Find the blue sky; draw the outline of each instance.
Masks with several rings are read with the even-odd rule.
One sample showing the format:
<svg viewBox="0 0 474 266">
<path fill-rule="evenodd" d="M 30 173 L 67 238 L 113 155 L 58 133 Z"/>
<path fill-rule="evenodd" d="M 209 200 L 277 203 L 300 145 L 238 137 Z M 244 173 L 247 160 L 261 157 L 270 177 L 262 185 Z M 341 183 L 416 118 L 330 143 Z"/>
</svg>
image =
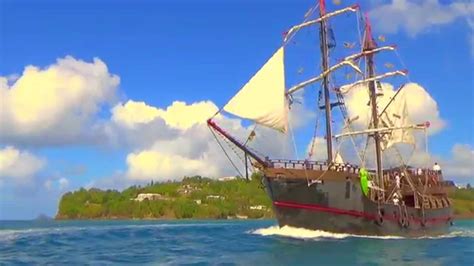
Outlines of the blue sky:
<svg viewBox="0 0 474 266">
<path fill-rule="evenodd" d="M 24 131 L 20 124 L 1 123 L 0 132 L 0 149 L 5 152 L 8 147 L 16 159 L 13 169 L 27 169 L 18 173 L 4 165 L 0 174 L 0 219 L 28 219 L 43 213 L 54 215 L 58 198 L 65 191 L 87 186 L 118 187 L 147 180 L 145 170 L 137 174 L 141 178 L 131 178 L 134 168 L 130 154 L 138 155 L 143 151 L 154 151 L 153 156 L 164 159 L 162 155 L 196 165 L 195 169 L 199 172 L 197 157 L 173 154 L 171 148 L 161 146 L 190 136 L 199 142 L 190 130 L 199 130 L 172 124 L 170 116 L 152 122 L 157 125 L 147 127 L 150 119 L 135 121 L 127 127 L 113 124 L 113 108 L 129 101 L 144 102 L 146 114 L 164 110 L 178 100 L 188 104 L 201 103 L 204 108 L 222 107 L 281 44 L 282 34 L 292 25 L 299 23 L 314 1 L 184 1 L 0 1 L 0 76 L 8 78 L 6 91 L 13 91 L 18 80 L 26 77 L 24 70 L 29 65 L 36 66 L 41 72 L 52 66 L 64 67 L 56 60 L 71 56 L 70 65 L 83 61 L 89 64 L 76 69 L 80 75 L 87 72 L 97 57 L 106 67 L 106 73 L 100 77 L 90 76 L 101 81 L 96 88 L 107 90 L 107 95 L 89 99 L 90 92 L 72 100 L 68 106 L 40 110 L 35 124 Z M 436 102 L 444 126 L 430 138 L 430 153 L 455 169 L 452 178 L 461 183 L 472 182 L 473 146 L 474 31 L 473 4 L 468 2 L 436 1 L 363 1 L 360 6 L 373 16 L 374 34 L 386 36 L 387 44 L 396 43 L 402 60 L 410 71 L 410 81 L 420 84 Z M 339 47 L 352 36 L 348 29 L 354 28 L 355 19 L 346 18 L 344 27 L 333 22 Z M 304 150 L 312 133 L 313 123 L 300 128 L 299 149 Z M 85 133 L 70 137 L 58 135 L 57 128 L 70 127 Z M 297 42 L 309 41 L 295 55 L 311 50 L 316 39 L 307 34 Z M 302 56 L 301 63 L 310 66 L 319 64 L 316 48 L 314 55 Z M 153 136 L 141 137 L 144 131 L 153 132 L 169 131 L 165 138 L 167 142 Z M 55 92 L 68 91 L 70 82 L 54 86 Z M 167 169 L 170 178 L 178 178 L 184 171 Z M 24 90 L 42 91 L 42 83 L 34 83 Z M 332 10 L 354 2 L 343 0 L 339 7 L 329 2 L 327 7 Z M 8 113 L 14 108 L 3 101 L 1 108 Z M 82 101 L 92 103 L 96 108 L 80 105 Z M 188 154 L 199 154 L 199 147 L 194 147 Z M 402 15 L 395 12 L 397 5 L 402 5 Z M 397 59 L 389 58 L 390 62 L 400 65 Z M 428 19 L 418 14 L 433 14 Z M 313 106 L 308 98 L 306 109 Z M 213 171 L 217 174 L 223 173 L 220 168 Z M 145 129 L 137 130 L 137 123 Z"/>
</svg>

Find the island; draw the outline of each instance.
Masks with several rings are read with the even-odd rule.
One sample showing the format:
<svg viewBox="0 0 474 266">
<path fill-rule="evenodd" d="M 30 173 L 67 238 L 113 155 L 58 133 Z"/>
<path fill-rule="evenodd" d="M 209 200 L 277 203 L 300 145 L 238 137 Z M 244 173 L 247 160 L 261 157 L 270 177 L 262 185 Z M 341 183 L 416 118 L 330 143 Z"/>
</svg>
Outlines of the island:
<svg viewBox="0 0 474 266">
<path fill-rule="evenodd" d="M 233 177 L 214 179 L 198 176 L 186 177 L 179 181 L 172 181 L 157 183 L 152 182 L 143 186 L 132 186 L 120 192 L 116 190 L 103 190 L 95 188 L 86 189 L 82 188 L 73 192 L 68 192 L 63 195 L 59 203 L 59 208 L 55 219 L 184 219 L 188 218 L 203 219 L 246 219 L 273 218 L 271 201 L 264 192 L 259 174 L 254 174 L 249 180 Z"/>
<path fill-rule="evenodd" d="M 148 184 L 142 186 L 138 185 L 132 186 L 122 191 L 112 190 L 103 190 L 95 188 L 86 189 L 82 188 L 76 191 L 65 193 L 60 200 L 57 214 L 55 218 L 60 220 L 71 219 L 262 219 L 273 218 L 272 205 L 271 201 L 266 194 L 261 183 L 261 175 L 254 173 L 249 180 L 233 177 L 214 179 L 198 176 L 186 177 L 179 181 L 172 181 L 156 183 L 152 181 Z M 454 207 L 455 218 L 474 218 L 474 190 L 469 186 L 465 188 L 457 188 L 450 194 Z"/>
</svg>

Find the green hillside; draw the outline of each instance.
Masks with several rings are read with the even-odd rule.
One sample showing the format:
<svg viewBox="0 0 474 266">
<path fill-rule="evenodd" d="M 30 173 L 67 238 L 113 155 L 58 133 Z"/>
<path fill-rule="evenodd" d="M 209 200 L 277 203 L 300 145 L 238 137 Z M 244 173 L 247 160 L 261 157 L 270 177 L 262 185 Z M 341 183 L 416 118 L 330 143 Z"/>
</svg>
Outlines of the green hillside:
<svg viewBox="0 0 474 266">
<path fill-rule="evenodd" d="M 450 195 L 450 197 L 453 201 L 454 209 L 454 215 L 460 218 L 474 218 L 474 189 L 470 188 L 463 188 L 461 189 L 457 189 L 453 191 Z"/>
<path fill-rule="evenodd" d="M 55 219 L 170 219 L 193 218 L 222 219 L 238 217 L 259 218 L 272 218 L 271 202 L 261 187 L 259 176 L 255 174 L 251 181 L 240 179 L 225 181 L 219 181 L 198 176 L 185 178 L 180 182 L 152 183 L 145 186 L 132 186 L 121 192 L 114 190 L 103 190 L 92 188 L 88 190 L 82 189 L 64 194 L 60 200 L 58 213 Z M 158 198 L 153 200 L 145 199 L 141 201 L 134 200 L 140 193 L 156 193 Z"/>
</svg>

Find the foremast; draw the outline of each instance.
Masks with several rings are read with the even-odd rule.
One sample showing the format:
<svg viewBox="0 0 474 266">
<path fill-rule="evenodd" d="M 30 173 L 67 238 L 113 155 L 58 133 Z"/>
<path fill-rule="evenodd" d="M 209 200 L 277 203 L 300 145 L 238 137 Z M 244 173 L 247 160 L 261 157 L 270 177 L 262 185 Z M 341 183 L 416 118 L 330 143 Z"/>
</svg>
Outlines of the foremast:
<svg viewBox="0 0 474 266">
<path fill-rule="evenodd" d="M 327 163 L 331 164 L 333 160 L 332 143 L 331 107 L 329 89 L 329 75 L 324 75 L 322 84 L 323 86 L 325 107 L 326 129 L 327 156 Z M 327 72 L 329 68 L 328 63 L 329 59 L 328 38 L 328 30 L 327 23 L 325 19 L 321 19 L 320 24 L 320 46 L 322 58 L 322 71 L 323 73 Z M 325 0 L 320 0 L 319 7 L 320 14 L 320 18 L 322 18 L 326 15 L 325 4 Z"/>
</svg>

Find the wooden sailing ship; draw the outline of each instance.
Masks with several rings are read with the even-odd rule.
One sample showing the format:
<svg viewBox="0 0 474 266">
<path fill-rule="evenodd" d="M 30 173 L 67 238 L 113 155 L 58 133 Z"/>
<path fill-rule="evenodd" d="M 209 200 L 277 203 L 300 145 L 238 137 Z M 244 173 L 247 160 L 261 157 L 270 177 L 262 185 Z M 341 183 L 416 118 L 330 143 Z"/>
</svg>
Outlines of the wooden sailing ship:
<svg viewBox="0 0 474 266">
<path fill-rule="evenodd" d="M 402 161 L 395 167 L 384 167 L 382 160 L 384 152 L 389 148 L 396 148 L 396 143 L 410 143 L 414 141 L 413 131 L 426 131 L 429 123 L 409 124 L 406 101 L 397 97 L 404 86 L 399 88 L 386 106 L 378 106 L 380 80 L 396 76 L 405 76 L 408 72 L 400 70 L 377 74 L 375 70 L 375 56 L 380 53 L 394 51 L 396 46 L 378 46 L 373 38 L 369 19 L 365 18 L 364 35 L 361 39 L 360 51 L 344 58 L 330 67 L 330 57 L 332 32 L 329 21 L 343 14 L 353 13 L 360 14 L 359 6 L 355 5 L 332 12 L 326 12 L 325 0 L 320 0 L 315 10 L 319 9 L 319 16 L 293 27 L 285 34 L 282 46 L 234 97 L 221 110 L 252 121 L 262 126 L 275 129 L 285 134 L 288 130 L 288 116 L 292 94 L 315 83 L 321 83 L 321 107 L 325 115 L 325 136 L 327 155 L 326 161 L 298 160 L 277 160 L 261 156 L 248 146 L 248 141 L 240 141 L 218 125 L 215 118 L 208 119 L 208 125 L 213 133 L 239 148 L 245 154 L 245 167 L 250 164 L 258 168 L 263 175 L 262 181 L 268 195 L 272 200 L 275 214 L 280 226 L 291 226 L 332 232 L 371 235 L 408 235 L 415 236 L 444 234 L 452 222 L 452 204 L 446 195 L 453 183 L 443 180 L 441 171 L 411 167 Z M 290 39 L 303 28 L 319 28 L 319 36 L 322 72 L 317 76 L 290 87 L 286 88 L 284 59 L 285 47 Z M 334 152 L 333 143 L 336 139 L 366 137 L 375 154 L 373 167 L 368 167 L 364 160 L 357 165 L 344 163 L 341 159 L 339 151 Z M 344 95 L 358 86 L 364 86 L 369 94 L 370 116 L 368 127 L 361 130 L 352 130 L 352 120 L 345 111 Z M 330 86 L 331 75 L 344 67 L 353 70 L 359 78 L 354 82 L 338 87 Z M 334 136 L 332 129 L 332 108 L 340 107 L 344 116 L 344 131 Z M 400 111 L 395 118 L 387 114 L 394 110 Z M 361 72 L 359 65 L 365 63 L 365 70 Z M 331 102 L 336 97 L 337 102 Z"/>
</svg>

